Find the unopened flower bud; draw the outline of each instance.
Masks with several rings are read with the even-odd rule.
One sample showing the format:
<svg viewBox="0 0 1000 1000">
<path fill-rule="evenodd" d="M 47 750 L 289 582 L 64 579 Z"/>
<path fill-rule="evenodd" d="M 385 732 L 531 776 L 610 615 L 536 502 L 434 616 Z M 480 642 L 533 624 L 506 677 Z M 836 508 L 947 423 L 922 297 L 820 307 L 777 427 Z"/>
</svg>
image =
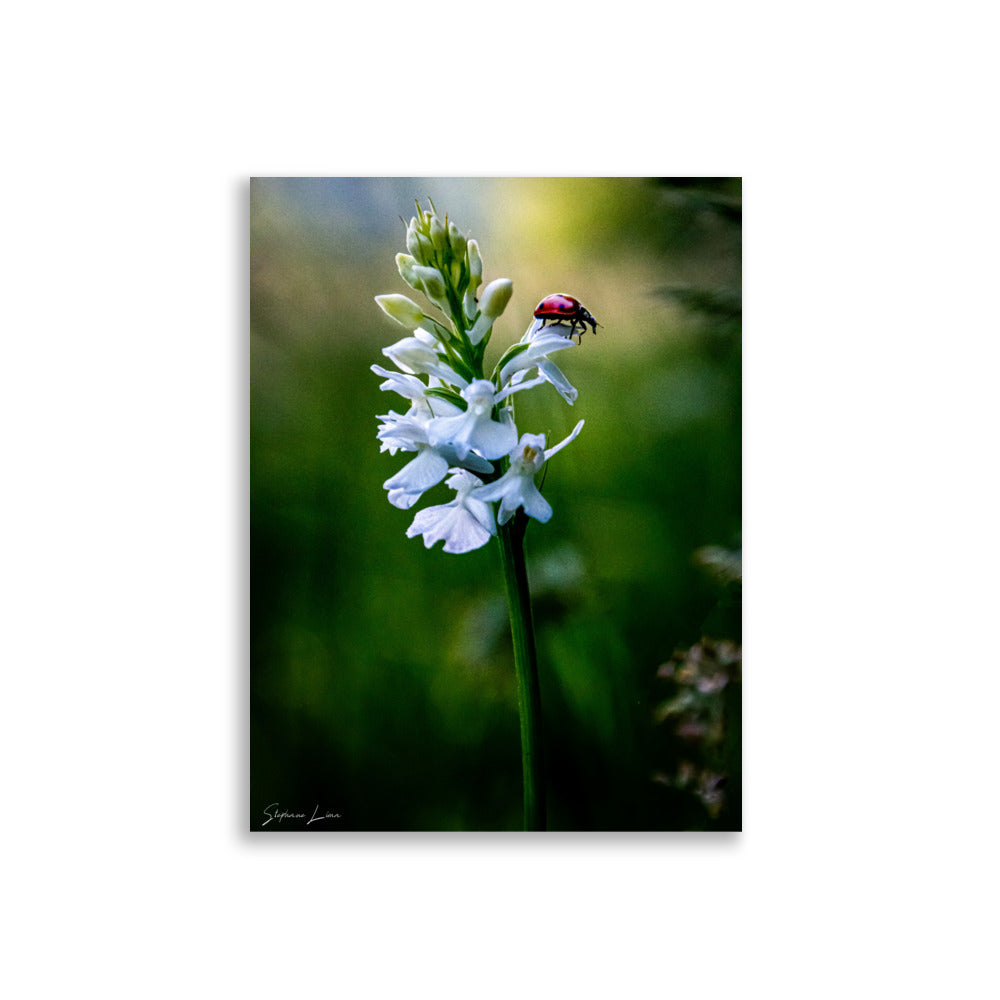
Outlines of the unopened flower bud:
<svg viewBox="0 0 1000 1000">
<path fill-rule="evenodd" d="M 406 244 L 407 252 L 415 258 L 422 257 L 420 249 L 419 236 L 417 229 L 417 221 L 414 217 L 408 225 L 406 233 Z"/>
<path fill-rule="evenodd" d="M 414 330 L 424 322 L 425 317 L 419 306 L 406 296 L 398 294 L 387 294 L 374 297 L 377 303 L 388 316 L 409 330 Z"/>
<path fill-rule="evenodd" d="M 513 290 L 513 285 L 510 279 L 503 278 L 492 281 L 483 291 L 480 302 L 480 311 L 492 320 L 498 318 L 503 312 L 510 300 Z"/>
<path fill-rule="evenodd" d="M 467 317 L 470 321 L 474 320 L 478 309 L 476 298 L 476 293 L 482 281 L 483 263 L 476 240 L 472 239 L 467 242 L 467 256 L 469 267 L 469 282 L 465 293 L 464 306 Z"/>
<path fill-rule="evenodd" d="M 483 291 L 479 307 L 479 314 L 468 333 L 469 342 L 476 346 L 490 334 L 495 320 L 502 314 L 512 295 L 513 285 L 509 279 L 496 279 L 488 285 Z"/>
<path fill-rule="evenodd" d="M 443 223 L 437 215 L 432 215 L 430 222 L 430 239 L 436 249 L 443 252 L 447 252 L 448 246 L 447 231 Z"/>
<path fill-rule="evenodd" d="M 454 223 L 449 223 L 448 230 L 449 240 L 454 256 L 460 260 L 465 256 L 468 242 L 466 238 L 458 229 Z"/>
<path fill-rule="evenodd" d="M 419 286 L 430 299 L 437 300 L 446 300 L 446 291 L 443 277 L 438 269 L 431 267 L 416 265 L 412 269 L 414 277 L 420 282 Z"/>
<path fill-rule="evenodd" d="M 420 291 L 421 286 L 419 278 L 415 275 L 415 270 L 418 265 L 414 257 L 408 254 L 398 253 L 395 259 L 401 277 L 410 287 Z"/>
<path fill-rule="evenodd" d="M 482 281 L 483 267 L 483 262 L 480 253 L 477 241 L 474 239 L 468 241 L 467 248 L 470 272 L 470 285 L 474 284 L 477 288 Z"/>
</svg>

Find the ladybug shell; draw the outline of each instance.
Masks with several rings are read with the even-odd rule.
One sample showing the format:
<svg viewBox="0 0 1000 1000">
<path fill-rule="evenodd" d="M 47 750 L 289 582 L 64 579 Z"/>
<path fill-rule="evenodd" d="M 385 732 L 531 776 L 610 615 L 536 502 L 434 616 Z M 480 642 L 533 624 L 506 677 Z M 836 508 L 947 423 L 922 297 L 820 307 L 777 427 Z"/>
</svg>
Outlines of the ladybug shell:
<svg viewBox="0 0 1000 1000">
<path fill-rule="evenodd" d="M 571 318 L 575 316 L 579 316 L 583 309 L 580 302 L 571 296 L 561 293 L 557 293 L 545 297 L 536 307 L 533 314 L 537 318 L 553 318 L 560 317 Z"/>
</svg>

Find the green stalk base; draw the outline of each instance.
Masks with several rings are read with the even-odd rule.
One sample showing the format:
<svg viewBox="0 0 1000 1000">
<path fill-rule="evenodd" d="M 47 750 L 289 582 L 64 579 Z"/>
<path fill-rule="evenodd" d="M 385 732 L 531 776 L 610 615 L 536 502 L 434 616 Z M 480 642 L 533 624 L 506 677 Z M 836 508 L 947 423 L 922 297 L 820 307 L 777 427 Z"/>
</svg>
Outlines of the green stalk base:
<svg viewBox="0 0 1000 1000">
<path fill-rule="evenodd" d="M 524 549 L 524 536 L 528 518 L 521 509 L 504 525 L 498 526 L 498 537 L 508 601 L 517 684 L 522 754 L 524 801 L 523 818 L 525 831 L 540 831 L 546 829 L 546 807 L 540 690 Z"/>
</svg>

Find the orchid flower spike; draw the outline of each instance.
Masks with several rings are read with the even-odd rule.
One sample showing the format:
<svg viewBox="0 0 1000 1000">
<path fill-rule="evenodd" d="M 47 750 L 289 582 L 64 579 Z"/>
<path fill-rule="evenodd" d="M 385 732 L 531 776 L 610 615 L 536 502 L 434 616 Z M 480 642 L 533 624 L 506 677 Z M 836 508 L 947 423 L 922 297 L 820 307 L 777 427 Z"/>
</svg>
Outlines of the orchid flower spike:
<svg viewBox="0 0 1000 1000">
<path fill-rule="evenodd" d="M 398 371 L 371 364 L 371 370 L 383 379 L 380 389 L 395 392 L 410 403 L 405 415 L 391 411 L 381 417 L 377 435 L 383 453 L 411 452 L 411 460 L 384 482 L 390 504 L 408 510 L 429 490 L 435 488 L 446 478 L 456 498 L 418 513 L 406 534 L 423 536 L 427 547 L 442 539 L 446 552 L 465 552 L 480 546 L 520 509 L 540 522 L 550 520 L 552 509 L 535 485 L 535 477 L 545 462 L 579 435 L 583 421 L 559 444 L 547 449 L 544 435 L 518 433 L 512 396 L 547 382 L 572 406 L 579 394 L 553 360 L 556 353 L 578 345 L 588 327 L 596 332 L 597 322 L 578 300 L 565 293 L 550 294 L 537 305 L 524 337 L 501 354 L 490 379 L 484 376 L 484 359 L 495 325 L 512 302 L 513 284 L 507 277 L 484 281 L 484 267 L 479 245 L 446 216 L 439 216 L 432 202 L 428 210 L 417 204 L 417 213 L 406 226 L 405 251 L 396 255 L 397 270 L 409 289 L 424 296 L 429 304 L 398 293 L 375 296 L 381 310 L 407 331 L 407 336 L 382 350 Z M 492 505 L 499 502 L 496 521 Z"/>
</svg>

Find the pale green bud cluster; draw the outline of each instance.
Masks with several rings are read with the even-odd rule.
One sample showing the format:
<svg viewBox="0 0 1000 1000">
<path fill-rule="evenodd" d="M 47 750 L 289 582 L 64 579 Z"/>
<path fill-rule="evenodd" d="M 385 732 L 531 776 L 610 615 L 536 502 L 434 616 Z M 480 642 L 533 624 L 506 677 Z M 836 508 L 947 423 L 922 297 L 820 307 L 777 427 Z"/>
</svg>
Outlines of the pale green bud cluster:
<svg viewBox="0 0 1000 1000">
<path fill-rule="evenodd" d="M 511 297 L 512 285 L 508 279 L 497 279 L 480 292 L 483 281 L 483 262 L 477 242 L 469 238 L 452 222 L 439 216 L 431 203 L 427 211 L 417 203 L 417 213 L 407 224 L 405 240 L 406 252 L 397 254 L 396 261 L 400 275 L 409 287 L 425 295 L 444 316 L 445 323 L 429 317 L 415 303 L 403 296 L 378 296 L 377 301 L 385 312 L 408 329 L 414 330 L 422 325 L 455 350 L 473 372 L 481 370 L 482 357 L 495 320 L 502 314 Z"/>
<path fill-rule="evenodd" d="M 467 248 L 467 240 L 453 223 L 441 219 L 434 210 L 432 203 L 430 212 L 424 210 L 417 204 L 418 215 L 411 219 L 407 227 L 406 240 L 407 250 L 417 263 L 426 266 L 442 267 L 465 257 Z"/>
</svg>

